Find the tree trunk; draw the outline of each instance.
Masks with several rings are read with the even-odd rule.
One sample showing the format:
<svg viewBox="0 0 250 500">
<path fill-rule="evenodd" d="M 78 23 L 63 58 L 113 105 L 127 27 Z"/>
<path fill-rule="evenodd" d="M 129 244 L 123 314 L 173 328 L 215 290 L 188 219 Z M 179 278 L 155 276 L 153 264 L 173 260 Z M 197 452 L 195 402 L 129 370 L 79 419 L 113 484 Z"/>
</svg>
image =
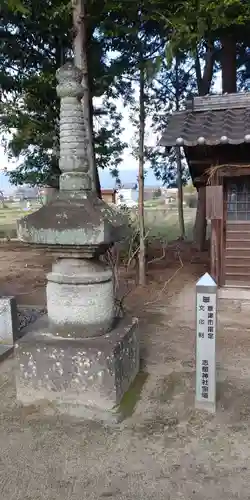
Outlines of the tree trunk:
<svg viewBox="0 0 250 500">
<path fill-rule="evenodd" d="M 177 182 L 178 194 L 178 213 L 180 233 L 180 238 L 182 241 L 185 237 L 185 226 L 184 222 L 183 201 L 183 194 L 182 173 L 182 169 L 181 152 L 180 147 L 176 147 L 176 156 L 177 174 L 176 178 Z M 179 111 L 180 107 L 180 94 L 179 71 L 179 64 L 178 57 L 176 57 L 175 68 L 175 76 L 176 86 L 175 91 L 176 111 Z"/>
<path fill-rule="evenodd" d="M 54 175 L 53 179 L 50 179 L 48 182 L 48 187 L 49 187 L 54 190 L 57 191 L 59 191 L 60 187 L 60 171 L 58 174 Z"/>
<path fill-rule="evenodd" d="M 72 0 L 73 14 L 73 24 L 75 35 L 73 44 L 75 65 L 83 71 L 83 78 L 84 96 L 82 101 L 86 130 L 88 138 L 88 153 L 90 168 L 90 173 L 92 184 L 92 189 L 97 192 L 98 196 L 101 194 L 99 176 L 95 158 L 93 131 L 93 103 L 89 85 L 88 64 L 87 39 L 87 27 L 86 25 L 87 21 L 86 0 Z"/>
<path fill-rule="evenodd" d="M 198 92 L 200 96 L 206 95 L 209 93 L 211 86 L 213 77 L 213 73 L 215 60 L 215 52 L 213 43 L 208 43 L 206 52 L 205 57 L 205 64 L 203 72 L 203 76 L 202 74 L 199 56 L 198 49 L 196 49 L 195 62 L 195 68 L 197 84 Z"/>
<path fill-rule="evenodd" d="M 208 94 L 210 90 L 212 82 L 215 59 L 215 53 L 214 44 L 208 44 L 205 59 L 205 66 L 202 75 L 199 57 L 197 49 L 196 51 L 195 66 L 197 82 L 198 93 L 200 96 Z M 197 188 L 198 193 L 198 197 L 196 213 L 196 217 L 194 225 L 193 235 L 193 239 L 196 246 L 199 251 L 204 251 L 205 247 L 206 239 L 206 231 L 207 227 L 206 216 L 206 194 L 205 186 Z"/>
<path fill-rule="evenodd" d="M 183 195 L 182 174 L 182 167 L 181 154 L 180 147 L 176 147 L 176 155 L 177 173 L 177 177 L 178 199 L 178 215 L 179 221 L 180 235 L 180 239 L 183 240 L 185 239 L 185 225 L 184 221 L 183 200 Z"/>
<path fill-rule="evenodd" d="M 226 36 L 221 38 L 221 43 L 222 47 L 221 52 L 221 58 L 222 80 L 222 93 L 237 93 L 237 64 L 236 43 L 234 39 L 230 36 Z"/>
<path fill-rule="evenodd" d="M 100 179 L 96 162 L 94 144 L 93 122 L 94 112 L 93 105 L 93 101 L 91 95 L 91 91 L 89 94 L 89 116 L 90 128 L 92 132 L 91 134 L 91 138 L 90 138 L 92 142 L 91 144 L 90 151 L 90 156 L 93 154 L 92 158 L 94 158 L 94 162 L 92 166 L 93 168 L 93 189 L 96 190 L 97 195 L 101 200 L 102 196 L 101 191 Z M 93 153 L 91 153 L 92 150 Z"/>
<path fill-rule="evenodd" d="M 207 226 L 206 219 L 206 190 L 205 186 L 199 186 L 198 189 L 198 197 L 196 214 L 196 218 L 194 226 L 194 241 L 199 251 L 204 251 L 205 247 L 206 239 L 206 230 Z"/>
<path fill-rule="evenodd" d="M 145 90 L 145 72 L 144 67 L 142 62 L 140 69 L 139 100 L 139 119 L 140 123 L 139 128 L 139 222 L 140 240 L 139 263 L 139 284 L 143 286 L 146 284 L 146 275 L 145 256 L 146 252 L 145 235 L 144 205 L 144 163 L 145 121 L 145 98 L 144 94 Z"/>
</svg>

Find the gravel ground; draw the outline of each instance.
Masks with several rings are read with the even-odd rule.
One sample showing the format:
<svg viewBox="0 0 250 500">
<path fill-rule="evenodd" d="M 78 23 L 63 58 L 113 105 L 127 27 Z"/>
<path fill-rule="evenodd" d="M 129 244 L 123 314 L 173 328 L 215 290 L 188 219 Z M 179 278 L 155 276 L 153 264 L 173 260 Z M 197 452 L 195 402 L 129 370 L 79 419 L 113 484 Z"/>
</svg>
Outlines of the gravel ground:
<svg viewBox="0 0 250 500">
<path fill-rule="evenodd" d="M 218 379 L 217 385 L 218 399 L 216 416 L 194 410 L 195 353 L 194 314 L 194 285 L 198 276 L 195 267 L 182 269 L 171 283 L 162 290 L 167 274 L 162 271 L 162 282 L 155 286 L 154 297 L 152 293 L 152 285 L 142 293 L 141 289 L 129 297 L 131 312 L 139 314 L 142 339 L 143 371 L 129 394 L 124 409 L 124 420 L 118 425 L 108 427 L 98 423 L 70 419 L 56 414 L 49 404 L 43 403 L 39 406 L 19 407 L 15 398 L 15 383 L 14 360 L 10 359 L 0 365 L 0 441 L 1 445 L 0 466 L 0 499 L 9 500 L 99 500 L 106 498 L 117 500 L 229 500 L 249 500 L 250 460 L 250 334 L 243 328 L 227 329 L 220 324 L 217 343 Z M 203 271 L 201 266 L 198 271 L 199 277 Z"/>
</svg>

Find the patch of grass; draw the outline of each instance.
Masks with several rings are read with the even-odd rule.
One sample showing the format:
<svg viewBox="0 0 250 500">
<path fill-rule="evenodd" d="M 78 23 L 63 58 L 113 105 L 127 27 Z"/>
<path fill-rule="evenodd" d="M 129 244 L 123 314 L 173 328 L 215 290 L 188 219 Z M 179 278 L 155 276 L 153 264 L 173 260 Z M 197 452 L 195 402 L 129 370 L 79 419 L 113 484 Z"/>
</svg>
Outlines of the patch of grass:
<svg viewBox="0 0 250 500">
<path fill-rule="evenodd" d="M 0 222 L 0 238 L 5 238 L 12 239 L 17 237 L 17 235 L 16 224 L 1 224 Z"/>
<path fill-rule="evenodd" d="M 145 222 L 146 230 L 149 234 L 149 239 L 156 239 L 164 241 L 169 242 L 177 240 L 180 235 L 178 215 L 177 211 L 158 211 L 157 213 L 147 210 L 145 214 Z M 195 216 L 195 210 L 186 209 L 184 214 L 186 237 L 188 240 L 192 240 L 192 235 Z"/>
<path fill-rule="evenodd" d="M 180 235 L 178 217 L 178 213 L 176 209 L 169 209 L 165 206 L 158 206 L 152 207 L 145 207 L 145 223 L 146 231 L 148 234 L 149 240 L 155 239 L 165 242 L 171 242 L 177 240 Z M 13 205 L 0 209 L 0 238 L 6 237 L 11 238 L 16 237 L 16 221 L 21 218 L 31 213 L 39 208 L 39 205 L 35 204 L 28 212 L 20 205 Z M 186 236 L 188 240 L 192 240 L 192 233 L 196 210 L 194 209 L 185 208 L 184 212 Z M 153 202 L 160 202 L 157 199 Z M 133 211 L 130 213 L 135 216 Z"/>
<path fill-rule="evenodd" d="M 16 224 L 17 220 L 31 213 L 40 207 L 36 205 L 33 205 L 30 210 L 24 210 L 23 206 L 15 204 L 11 204 L 0 209 L 0 238 L 8 238 L 12 239 L 17 237 Z"/>
<path fill-rule="evenodd" d="M 38 208 L 37 206 L 33 207 L 29 210 L 25 210 L 20 206 L 11 206 L 0 209 L 0 238 L 5 238 L 12 239 L 17 237 L 17 230 L 16 226 L 17 220 L 31 213 Z"/>
<path fill-rule="evenodd" d="M 150 207 L 156 207 L 154 208 L 160 207 L 158 208 L 164 207 L 166 206 L 164 200 L 160 200 L 159 198 L 154 198 L 156 199 L 146 200 L 144 203 L 145 208 Z"/>
</svg>

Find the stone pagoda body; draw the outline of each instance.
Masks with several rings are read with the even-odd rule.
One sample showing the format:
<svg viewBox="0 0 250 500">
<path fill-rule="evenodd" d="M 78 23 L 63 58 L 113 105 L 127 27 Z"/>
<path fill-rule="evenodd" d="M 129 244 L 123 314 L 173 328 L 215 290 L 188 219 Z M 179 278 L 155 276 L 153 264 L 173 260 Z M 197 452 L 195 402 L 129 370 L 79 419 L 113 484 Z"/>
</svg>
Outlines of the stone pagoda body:
<svg viewBox="0 0 250 500">
<path fill-rule="evenodd" d="M 116 324 L 113 272 L 98 258 L 117 241 L 123 238 L 127 232 L 127 222 L 119 213 L 100 200 L 92 189 L 88 156 L 88 142 L 81 101 L 83 95 L 82 72 L 71 63 L 67 63 L 57 71 L 57 93 L 61 100 L 60 125 L 60 167 L 61 173 L 59 194 L 36 212 L 18 221 L 18 235 L 20 240 L 44 248 L 55 256 L 55 262 L 47 278 L 47 315 L 36 322 L 20 341 L 16 349 L 16 355 L 18 367 L 17 378 L 17 397 L 25 405 L 46 399 L 62 407 L 81 408 L 83 417 L 89 410 L 95 415 L 100 410 L 109 410 L 116 407 L 134 379 L 139 369 L 139 345 L 137 321 L 122 320 Z"/>
</svg>

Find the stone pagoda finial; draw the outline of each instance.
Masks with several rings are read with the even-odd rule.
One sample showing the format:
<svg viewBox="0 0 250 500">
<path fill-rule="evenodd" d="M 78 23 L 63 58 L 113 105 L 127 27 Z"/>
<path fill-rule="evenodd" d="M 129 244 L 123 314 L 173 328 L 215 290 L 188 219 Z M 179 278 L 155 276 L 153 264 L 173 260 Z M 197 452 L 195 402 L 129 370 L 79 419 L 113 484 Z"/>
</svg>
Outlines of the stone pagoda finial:
<svg viewBox="0 0 250 500">
<path fill-rule="evenodd" d="M 60 191 L 87 191 L 91 190 L 91 181 L 89 169 L 88 148 L 88 138 L 85 125 L 81 101 L 84 93 L 84 90 L 81 84 L 83 74 L 81 70 L 75 67 L 73 63 L 68 62 L 57 71 L 56 75 L 58 82 L 57 89 L 57 93 L 61 100 L 60 121 L 60 155 L 59 166 L 62 173 L 60 179 Z"/>
<path fill-rule="evenodd" d="M 81 84 L 82 78 L 82 71 L 69 62 L 57 71 L 57 93 L 61 100 L 60 121 L 60 157 L 59 164 L 61 172 L 60 183 L 60 191 L 48 204 L 18 221 L 18 237 L 23 241 L 51 247 L 53 252 L 66 256 L 68 251 L 71 256 L 77 246 L 77 254 L 88 256 L 99 255 L 116 242 L 127 236 L 127 219 L 97 197 L 96 192 L 92 190 L 92 186 L 88 153 L 88 135 L 86 129 L 83 109 L 81 101 L 84 91 Z"/>
</svg>

